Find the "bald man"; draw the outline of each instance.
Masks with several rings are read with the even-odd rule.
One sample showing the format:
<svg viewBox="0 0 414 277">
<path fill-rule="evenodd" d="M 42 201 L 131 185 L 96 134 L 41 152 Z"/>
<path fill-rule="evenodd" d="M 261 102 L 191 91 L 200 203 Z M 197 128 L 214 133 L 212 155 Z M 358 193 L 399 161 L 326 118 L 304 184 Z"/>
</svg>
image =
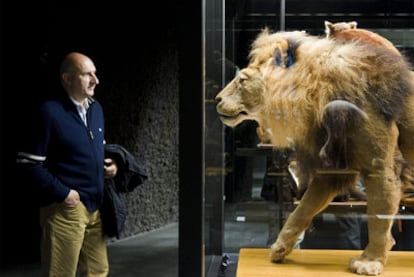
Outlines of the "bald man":
<svg viewBox="0 0 414 277">
<path fill-rule="evenodd" d="M 68 54 L 61 63 L 60 72 L 60 78 L 65 94 L 53 100 L 49 100 L 42 104 L 39 111 L 37 133 L 24 151 L 18 153 L 16 161 L 22 164 L 39 192 L 40 208 L 40 225 L 42 229 L 41 255 L 42 271 L 42 276 L 75 277 L 78 270 L 81 277 L 92 276 L 107 276 L 109 271 L 107 252 L 99 209 L 102 203 L 104 187 L 104 179 L 114 177 L 117 172 L 117 167 L 113 160 L 104 158 L 104 118 L 101 105 L 93 98 L 95 87 L 99 84 L 94 63 L 90 58 L 80 53 L 74 52 Z"/>
</svg>

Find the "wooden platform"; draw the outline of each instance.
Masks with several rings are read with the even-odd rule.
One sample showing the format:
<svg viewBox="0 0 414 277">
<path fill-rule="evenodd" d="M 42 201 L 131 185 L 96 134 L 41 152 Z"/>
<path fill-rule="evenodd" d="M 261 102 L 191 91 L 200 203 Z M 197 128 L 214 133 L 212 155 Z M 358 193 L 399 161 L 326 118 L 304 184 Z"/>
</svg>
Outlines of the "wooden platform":
<svg viewBox="0 0 414 277">
<path fill-rule="evenodd" d="M 288 255 L 283 263 L 272 263 L 269 259 L 269 248 L 241 248 L 239 255 L 236 277 L 331 277 L 362 276 L 350 272 L 348 268 L 348 263 L 349 259 L 362 253 L 362 250 L 323 250 L 301 249 L 294 249 L 290 255 Z M 380 277 L 410 277 L 414 276 L 414 251 L 390 251 L 388 263 Z"/>
</svg>

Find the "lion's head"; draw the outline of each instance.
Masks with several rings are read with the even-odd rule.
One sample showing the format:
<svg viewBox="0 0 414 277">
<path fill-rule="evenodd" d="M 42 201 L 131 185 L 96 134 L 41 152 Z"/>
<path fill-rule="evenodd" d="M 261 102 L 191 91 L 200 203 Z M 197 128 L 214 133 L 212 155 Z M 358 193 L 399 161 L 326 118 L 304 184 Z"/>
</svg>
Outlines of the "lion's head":
<svg viewBox="0 0 414 277">
<path fill-rule="evenodd" d="M 218 103 L 216 109 L 223 123 L 230 127 L 234 127 L 245 120 L 254 120 L 259 121 L 258 116 L 263 105 L 264 97 L 264 93 L 266 89 L 263 79 L 262 73 L 260 71 L 258 67 L 248 67 L 241 70 L 233 80 L 216 96 L 216 100 Z"/>
<path fill-rule="evenodd" d="M 216 109 L 223 123 L 228 126 L 234 127 L 245 120 L 253 120 L 263 126 L 264 122 L 263 114 L 269 114 L 269 101 L 275 89 L 271 88 L 272 92 L 269 92 L 268 84 L 270 84 L 269 78 L 277 79 L 286 75 L 286 71 L 294 62 L 296 49 L 302 39 L 307 36 L 305 32 L 297 31 L 274 34 L 270 34 L 268 29 L 264 28 L 253 43 L 251 51 L 249 54 L 249 65 L 240 71 L 236 76 L 216 97 L 217 105 Z"/>
<path fill-rule="evenodd" d="M 303 97 L 295 91 L 296 83 L 289 81 L 295 73 L 292 69 L 295 63 L 297 49 L 302 41 L 310 37 L 303 31 L 284 32 L 271 35 L 268 30 L 264 29 L 253 43 L 249 56 L 249 64 L 239 72 L 234 78 L 215 98 L 217 103 L 216 109 L 224 125 L 234 127 L 246 120 L 252 120 L 258 122 L 258 137 L 263 142 L 276 141 L 281 145 L 286 145 L 290 143 L 290 138 L 296 128 L 286 126 L 297 126 L 298 109 L 302 109 L 301 105 L 296 105 L 296 97 Z M 308 101 L 302 101 L 303 105 L 308 105 Z"/>
</svg>

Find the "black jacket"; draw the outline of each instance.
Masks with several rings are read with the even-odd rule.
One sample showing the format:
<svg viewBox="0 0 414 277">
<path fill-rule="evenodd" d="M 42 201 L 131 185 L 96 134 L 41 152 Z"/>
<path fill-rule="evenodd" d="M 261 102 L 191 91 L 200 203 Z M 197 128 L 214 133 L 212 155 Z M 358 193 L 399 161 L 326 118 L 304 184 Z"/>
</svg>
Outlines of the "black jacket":
<svg viewBox="0 0 414 277">
<path fill-rule="evenodd" d="M 125 193 L 133 191 L 138 186 L 142 184 L 147 179 L 147 175 L 135 157 L 130 152 L 120 145 L 116 144 L 107 144 L 105 147 L 105 157 L 114 159 L 118 167 L 118 171 L 115 177 L 110 179 L 106 179 L 105 182 L 104 199 L 100 210 L 103 224 L 103 233 L 109 237 L 115 237 L 119 239 L 120 234 L 124 227 L 127 214 L 127 208 L 123 197 L 120 193 Z"/>
</svg>

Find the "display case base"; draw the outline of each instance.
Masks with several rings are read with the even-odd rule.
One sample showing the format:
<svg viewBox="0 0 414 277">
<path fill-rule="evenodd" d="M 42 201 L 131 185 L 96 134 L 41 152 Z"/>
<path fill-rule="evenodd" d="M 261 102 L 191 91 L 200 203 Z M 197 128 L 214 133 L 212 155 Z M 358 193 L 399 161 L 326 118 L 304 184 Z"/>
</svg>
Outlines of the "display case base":
<svg viewBox="0 0 414 277">
<path fill-rule="evenodd" d="M 305 277 L 330 277 L 361 276 L 349 271 L 348 266 L 349 259 L 362 253 L 362 250 L 336 250 L 298 249 L 294 249 L 285 259 L 284 263 L 272 263 L 269 259 L 269 248 L 240 248 L 236 277 Z M 414 251 L 390 251 L 388 262 L 383 272 L 380 277 L 410 277 L 414 276 Z"/>
</svg>

